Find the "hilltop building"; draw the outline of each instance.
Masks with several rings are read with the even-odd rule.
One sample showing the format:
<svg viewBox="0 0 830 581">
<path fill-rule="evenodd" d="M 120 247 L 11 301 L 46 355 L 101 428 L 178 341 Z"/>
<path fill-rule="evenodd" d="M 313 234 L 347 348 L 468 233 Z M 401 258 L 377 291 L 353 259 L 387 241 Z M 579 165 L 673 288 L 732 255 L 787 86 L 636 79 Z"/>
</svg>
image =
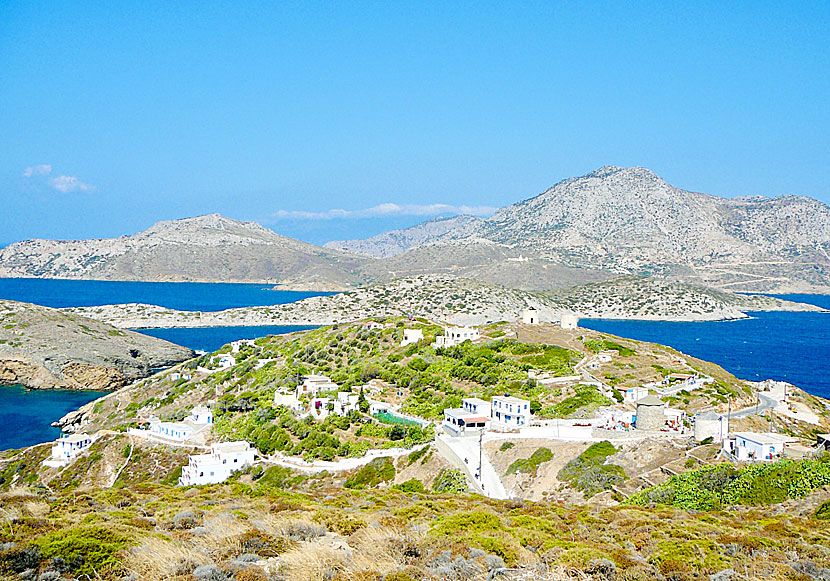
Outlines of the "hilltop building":
<svg viewBox="0 0 830 581">
<path fill-rule="evenodd" d="M 302 383 L 298 385 L 295 391 L 295 395 L 298 399 L 305 395 L 314 396 L 318 395 L 319 393 L 336 391 L 340 388 L 336 383 L 332 382 L 329 377 L 322 375 L 308 375 L 303 377 Z"/>
<path fill-rule="evenodd" d="M 727 435 L 723 442 L 722 449 L 732 455 L 740 461 L 775 461 L 784 454 L 785 444 L 797 442 L 797 439 L 783 434 L 769 433 L 738 432 Z"/>
<path fill-rule="evenodd" d="M 576 329 L 578 325 L 579 319 L 575 314 L 571 313 L 565 313 L 561 315 L 560 323 L 561 329 L 572 330 Z"/>
<path fill-rule="evenodd" d="M 522 316 L 522 323 L 528 325 L 534 325 L 539 324 L 540 320 L 539 319 L 538 312 L 536 308 L 531 306 L 523 311 Z"/>
<path fill-rule="evenodd" d="M 404 337 L 401 343 L 401 347 L 407 346 L 411 344 L 415 344 L 424 339 L 423 331 L 420 329 L 404 329 Z"/>
<path fill-rule="evenodd" d="M 503 395 L 505 396 L 496 396 L 492 399 L 491 410 L 491 414 L 492 424 L 494 429 L 518 429 L 530 425 L 531 414 L 529 401 L 511 396 Z"/>
<path fill-rule="evenodd" d="M 727 415 L 719 414 L 713 411 L 696 414 L 694 424 L 694 438 L 698 443 L 711 437 L 714 442 L 722 442 L 729 432 L 729 419 Z"/>
<path fill-rule="evenodd" d="M 212 410 L 205 406 L 199 405 L 193 408 L 189 416 L 180 422 L 164 422 L 155 416 L 151 416 L 148 421 L 148 429 L 144 430 L 132 428 L 128 429 L 128 433 L 142 437 L 151 436 L 162 439 L 178 442 L 190 441 L 195 439 L 203 441 L 213 423 L 213 415 Z"/>
<path fill-rule="evenodd" d="M 665 406 L 664 402 L 659 398 L 653 395 L 649 395 L 637 401 L 637 410 L 635 422 L 637 430 L 659 430 L 664 426 L 666 421 L 664 412 Z"/>
</svg>

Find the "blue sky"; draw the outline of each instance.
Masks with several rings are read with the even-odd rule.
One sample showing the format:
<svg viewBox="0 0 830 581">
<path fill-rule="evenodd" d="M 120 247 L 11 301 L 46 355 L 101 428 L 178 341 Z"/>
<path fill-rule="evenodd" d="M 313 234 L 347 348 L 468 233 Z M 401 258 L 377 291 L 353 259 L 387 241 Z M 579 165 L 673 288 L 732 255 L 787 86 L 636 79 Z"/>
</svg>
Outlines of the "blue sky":
<svg viewBox="0 0 830 581">
<path fill-rule="evenodd" d="M 557 181 L 609 164 L 646 166 L 679 187 L 725 196 L 803 194 L 830 203 L 830 2 L 702 2 L 467 2 L 314 3 L 162 2 L 129 3 L 20 1 L 0 3 L 0 196 L 5 216 L 0 245 L 29 237 L 74 238 L 116 236 L 140 230 L 159 220 L 216 212 L 238 219 L 256 220 L 284 234 L 318 242 L 414 224 L 436 213 L 471 210 L 479 213 L 531 197 Z"/>
</svg>

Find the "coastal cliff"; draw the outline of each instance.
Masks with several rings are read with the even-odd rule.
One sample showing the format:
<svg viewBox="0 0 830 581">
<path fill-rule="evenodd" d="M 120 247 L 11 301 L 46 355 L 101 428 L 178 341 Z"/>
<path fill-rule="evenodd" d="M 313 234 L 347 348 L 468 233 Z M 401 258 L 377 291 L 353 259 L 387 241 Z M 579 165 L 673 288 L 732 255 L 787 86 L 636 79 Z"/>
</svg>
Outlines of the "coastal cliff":
<svg viewBox="0 0 830 581">
<path fill-rule="evenodd" d="M 109 390 L 118 388 L 135 379 L 147 376 L 155 369 L 171 365 L 194 356 L 192 350 L 161 340 L 111 326 L 101 322 L 42 306 L 5 300 L 0 302 L 0 384 L 12 385 L 19 384 L 32 389 L 74 389 Z"/>
</svg>

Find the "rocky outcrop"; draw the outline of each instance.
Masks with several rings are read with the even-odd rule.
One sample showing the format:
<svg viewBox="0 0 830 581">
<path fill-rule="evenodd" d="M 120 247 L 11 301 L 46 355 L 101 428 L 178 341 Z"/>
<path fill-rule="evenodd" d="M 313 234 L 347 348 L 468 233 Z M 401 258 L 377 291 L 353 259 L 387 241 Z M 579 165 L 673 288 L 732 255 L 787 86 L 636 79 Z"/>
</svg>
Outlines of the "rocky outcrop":
<svg viewBox="0 0 830 581">
<path fill-rule="evenodd" d="M 517 320 L 528 306 L 535 307 L 542 321 L 557 321 L 565 311 L 584 317 L 601 317 L 688 321 L 716 320 L 745 318 L 748 310 L 823 310 L 816 306 L 785 301 L 773 297 L 740 295 L 685 284 L 642 277 L 627 277 L 605 283 L 593 284 L 555 293 L 530 292 L 444 275 L 419 275 L 333 295 L 313 297 L 289 304 L 238 308 L 215 312 L 176 311 L 155 305 L 133 304 L 70 308 L 65 312 L 98 319 L 122 328 L 287 325 L 325 325 L 349 322 L 374 317 L 422 316 L 452 324 L 476 325 L 488 322 Z"/>
<path fill-rule="evenodd" d="M 77 241 L 29 240 L 13 244 L 0 251 L 0 276 L 113 280 L 217 282 L 256 282 L 273 283 L 319 280 L 347 287 L 364 280 L 354 273 L 366 259 L 343 251 L 326 249 L 279 235 L 253 222 L 241 222 L 214 214 L 187 219 L 161 222 L 138 234 L 112 239 L 83 240 Z"/>
<path fill-rule="evenodd" d="M 34 389 L 50 389 L 54 388 L 104 390 L 115 389 L 134 379 L 150 375 L 154 369 L 171 365 L 192 357 L 192 350 L 162 340 L 114 327 L 105 323 L 46 307 L 11 301 L 0 301 L 0 384 L 12 385 L 19 384 Z"/>
</svg>

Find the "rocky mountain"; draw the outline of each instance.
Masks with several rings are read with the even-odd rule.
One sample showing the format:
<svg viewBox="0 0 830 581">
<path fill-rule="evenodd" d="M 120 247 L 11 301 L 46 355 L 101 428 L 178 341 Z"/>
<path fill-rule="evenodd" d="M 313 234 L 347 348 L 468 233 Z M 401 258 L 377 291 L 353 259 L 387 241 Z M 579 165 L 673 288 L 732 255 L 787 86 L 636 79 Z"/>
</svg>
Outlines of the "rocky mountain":
<svg viewBox="0 0 830 581">
<path fill-rule="evenodd" d="M 554 265 L 579 272 L 656 273 L 689 282 L 701 283 L 732 290 L 774 292 L 830 292 L 830 207 L 816 200 L 800 196 L 724 198 L 678 189 L 643 167 L 625 168 L 607 166 L 581 177 L 565 179 L 536 197 L 502 208 L 489 218 L 448 231 L 382 264 L 434 268 L 435 256 L 465 255 L 455 273 L 489 280 L 495 275 L 500 283 L 540 289 L 557 287 L 557 274 L 544 271 Z M 528 269 L 510 268 L 523 260 L 526 267 L 538 266 L 532 282 L 517 277 Z M 354 240 L 349 247 L 361 247 Z"/>
<path fill-rule="evenodd" d="M 537 196 L 501 209 L 488 219 L 465 216 L 431 220 L 413 228 L 391 232 L 368 239 L 333 242 L 325 248 L 284 237 L 256 224 L 239 222 L 216 215 L 159 223 L 140 234 L 107 240 L 65 241 L 30 240 L 13 244 L 0 251 L 0 276 L 171 281 L 218 281 L 275 282 L 286 288 L 336 290 L 413 275 L 440 274 L 477 279 L 525 290 L 547 290 L 606 280 L 624 274 L 654 274 L 681 281 L 746 292 L 830 292 L 830 207 L 814 199 L 793 196 L 726 199 L 676 188 L 647 169 L 606 166 L 584 176 L 564 180 Z"/>
<path fill-rule="evenodd" d="M 26 303 L 3 300 L 0 304 L 0 384 L 9 385 L 20 384 L 30 388 L 115 389 L 134 379 L 147 376 L 155 369 L 172 365 L 193 356 L 192 350 L 162 340 L 112 326 L 98 321 L 54 309 Z"/>
<path fill-rule="evenodd" d="M 451 217 L 438 217 L 409 228 L 390 231 L 365 239 L 334 241 L 328 242 L 323 246 L 330 248 L 349 250 L 375 257 L 384 258 L 398 255 L 412 248 L 442 239 L 463 238 L 473 232 L 476 226 L 485 221 L 480 217 L 469 215 L 459 215 Z"/>
<path fill-rule="evenodd" d="M 282 236 L 253 222 L 241 222 L 213 214 L 193 218 L 160 222 L 140 233 L 115 239 L 81 240 L 77 241 L 29 240 L 13 244 L 0 251 L 0 276 L 118 280 L 171 281 L 266 282 L 295 284 L 298 279 L 305 283 L 319 282 L 342 288 L 363 280 L 355 272 L 365 259 L 344 251 L 327 249 Z"/>
</svg>

